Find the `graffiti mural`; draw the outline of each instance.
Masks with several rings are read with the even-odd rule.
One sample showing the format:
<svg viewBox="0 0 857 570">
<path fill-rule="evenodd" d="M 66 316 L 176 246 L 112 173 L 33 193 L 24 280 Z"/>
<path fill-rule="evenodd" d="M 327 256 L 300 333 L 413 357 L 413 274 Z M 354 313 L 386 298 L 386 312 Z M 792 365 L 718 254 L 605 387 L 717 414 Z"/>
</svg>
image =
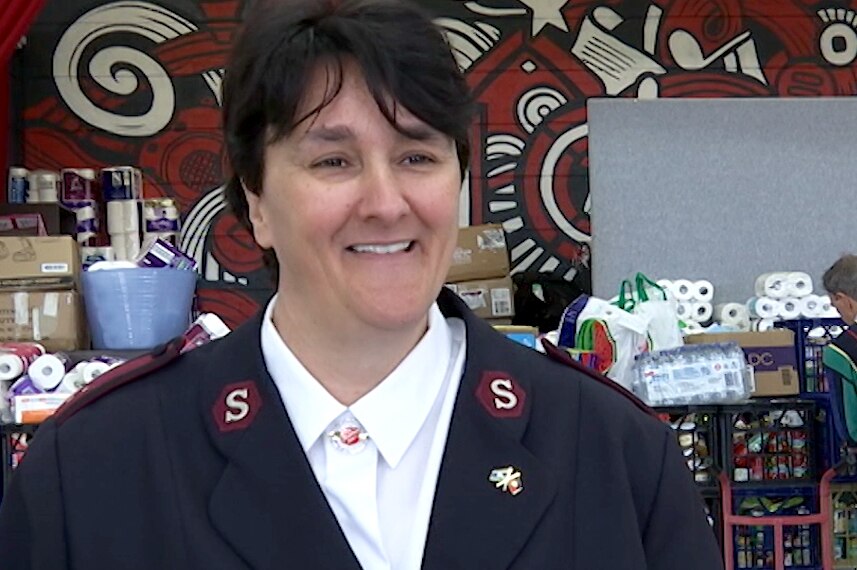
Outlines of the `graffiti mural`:
<svg viewBox="0 0 857 570">
<path fill-rule="evenodd" d="M 857 94 L 857 6 L 840 2 L 797 0 L 484 0 L 474 1 L 422 0 L 444 30 L 478 100 L 478 116 L 473 126 L 474 157 L 462 191 L 462 224 L 498 222 L 507 230 L 513 271 L 539 271 L 570 279 L 588 274 L 590 236 L 586 104 L 589 97 L 701 97 L 840 96 Z M 269 293 L 268 278 L 251 237 L 225 209 L 222 191 L 224 169 L 219 120 L 219 89 L 230 40 L 240 24 L 243 2 L 237 0 L 51 1 L 34 29 L 24 52 L 24 163 L 29 169 L 134 164 L 143 168 L 146 197 L 171 196 L 180 202 L 184 218 L 183 248 L 196 258 L 202 271 L 201 307 L 219 312 L 233 325 L 249 315 Z"/>
</svg>

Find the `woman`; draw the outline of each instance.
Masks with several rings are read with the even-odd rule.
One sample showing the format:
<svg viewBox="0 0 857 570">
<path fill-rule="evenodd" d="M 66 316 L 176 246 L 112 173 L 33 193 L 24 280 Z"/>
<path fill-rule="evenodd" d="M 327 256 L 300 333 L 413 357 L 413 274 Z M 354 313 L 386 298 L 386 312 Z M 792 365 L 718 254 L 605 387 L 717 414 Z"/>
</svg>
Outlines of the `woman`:
<svg viewBox="0 0 857 570">
<path fill-rule="evenodd" d="M 443 284 L 455 243 L 459 189 L 467 166 L 471 97 L 441 34 L 420 10 L 400 0 L 301 1 L 260 4 L 248 17 L 226 75 L 223 97 L 227 149 L 234 174 L 226 190 L 231 206 L 278 265 L 277 291 L 265 311 L 225 338 L 178 358 L 175 342 L 88 390 L 42 426 L 0 512 L 0 555 L 4 569 L 111 568 L 403 569 L 715 569 L 721 566 L 715 540 L 671 432 L 624 395 L 574 369 L 507 341 L 478 319 Z"/>
</svg>

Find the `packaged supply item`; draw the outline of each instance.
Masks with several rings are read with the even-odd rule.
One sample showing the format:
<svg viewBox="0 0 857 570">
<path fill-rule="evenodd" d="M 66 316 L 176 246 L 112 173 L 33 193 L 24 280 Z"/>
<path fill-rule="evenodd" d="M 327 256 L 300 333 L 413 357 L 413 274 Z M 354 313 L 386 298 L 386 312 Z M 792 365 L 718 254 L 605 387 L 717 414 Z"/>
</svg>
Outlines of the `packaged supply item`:
<svg viewBox="0 0 857 570">
<path fill-rule="evenodd" d="M 185 270 L 194 270 L 196 266 L 196 261 L 173 245 L 154 235 L 150 235 L 145 240 L 135 261 L 140 267 L 168 267 Z"/>
<path fill-rule="evenodd" d="M 0 237 L 0 289 L 73 289 L 78 281 L 80 270 L 80 262 L 77 242 L 70 236 L 48 236 L 44 237 Z"/>
<path fill-rule="evenodd" d="M 743 352 L 736 342 L 709 345 L 687 346 L 669 350 L 645 353 L 638 356 L 633 366 L 634 376 L 632 387 L 635 394 L 648 404 L 654 406 L 693 405 L 741 401 L 749 397 L 752 392 L 752 369 L 748 367 Z"/>
<path fill-rule="evenodd" d="M 472 226 L 459 229 L 457 244 L 453 254 L 452 264 L 449 270 L 446 281 L 450 283 L 483 279 L 499 278 L 509 274 L 510 267 L 505 234 L 502 226 L 495 224 Z"/>
<path fill-rule="evenodd" d="M 0 292 L 0 342 L 36 341 L 48 351 L 63 351 L 76 350 L 88 347 L 88 337 L 79 294 L 74 291 L 17 291 L 15 292 Z"/>
</svg>

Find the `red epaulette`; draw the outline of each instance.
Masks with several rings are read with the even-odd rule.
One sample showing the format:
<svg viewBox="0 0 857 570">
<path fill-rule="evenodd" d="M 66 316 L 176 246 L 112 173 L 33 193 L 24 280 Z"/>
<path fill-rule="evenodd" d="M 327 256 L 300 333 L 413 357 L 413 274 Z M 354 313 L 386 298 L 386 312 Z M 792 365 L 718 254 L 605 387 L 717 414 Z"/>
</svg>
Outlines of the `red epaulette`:
<svg viewBox="0 0 857 570">
<path fill-rule="evenodd" d="M 151 352 L 128 361 L 119 366 L 104 373 L 78 391 L 61 405 L 52 416 L 58 426 L 80 410 L 95 401 L 121 387 L 137 380 L 163 367 L 177 358 L 181 353 L 181 349 L 184 343 L 183 337 L 178 337 L 155 348 Z"/>
<path fill-rule="evenodd" d="M 637 408 L 650 415 L 657 418 L 657 413 L 630 391 L 615 382 L 572 359 L 571 356 L 548 341 L 542 339 L 542 344 L 547 354 L 550 358 L 573 368 L 618 393 L 633 403 Z"/>
</svg>

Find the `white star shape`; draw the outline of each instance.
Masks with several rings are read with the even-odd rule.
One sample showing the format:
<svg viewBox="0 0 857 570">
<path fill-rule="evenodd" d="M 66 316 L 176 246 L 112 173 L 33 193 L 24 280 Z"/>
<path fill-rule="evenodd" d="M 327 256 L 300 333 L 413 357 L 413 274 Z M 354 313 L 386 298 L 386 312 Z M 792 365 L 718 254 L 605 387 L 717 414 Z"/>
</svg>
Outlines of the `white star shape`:
<svg viewBox="0 0 857 570">
<path fill-rule="evenodd" d="M 532 36 L 534 37 L 546 26 L 551 25 L 567 33 L 569 29 L 562 15 L 561 10 L 570 0 L 520 0 L 518 1 L 527 6 L 532 12 L 533 17 L 532 24 Z"/>
</svg>

